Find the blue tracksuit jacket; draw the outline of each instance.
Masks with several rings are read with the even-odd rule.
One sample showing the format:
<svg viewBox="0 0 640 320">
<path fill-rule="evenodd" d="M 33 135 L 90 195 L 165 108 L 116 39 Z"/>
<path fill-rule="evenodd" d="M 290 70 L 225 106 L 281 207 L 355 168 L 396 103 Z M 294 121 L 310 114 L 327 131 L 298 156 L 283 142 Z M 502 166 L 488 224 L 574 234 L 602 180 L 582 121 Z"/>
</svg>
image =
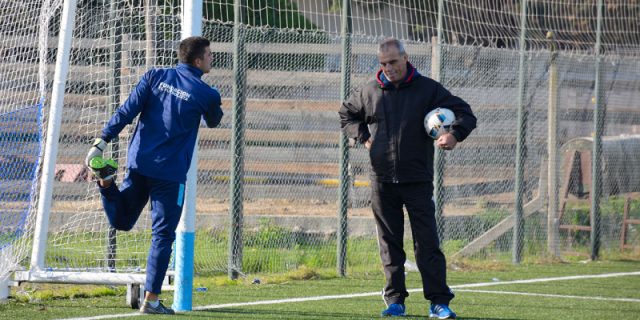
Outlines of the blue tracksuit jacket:
<svg viewBox="0 0 640 320">
<path fill-rule="evenodd" d="M 204 72 L 189 64 L 179 63 L 176 68 L 154 69 L 147 72 L 142 78 L 124 104 L 118 108 L 102 132 L 102 139 L 108 142 L 117 136 L 125 126 L 132 123 L 136 116 L 140 115 L 134 134 L 131 139 L 128 151 L 127 167 L 131 170 L 148 177 L 184 183 L 191 161 L 200 122 L 203 116 L 208 127 L 214 127 L 218 125 L 222 117 L 220 94 L 200 79 Z"/>
</svg>

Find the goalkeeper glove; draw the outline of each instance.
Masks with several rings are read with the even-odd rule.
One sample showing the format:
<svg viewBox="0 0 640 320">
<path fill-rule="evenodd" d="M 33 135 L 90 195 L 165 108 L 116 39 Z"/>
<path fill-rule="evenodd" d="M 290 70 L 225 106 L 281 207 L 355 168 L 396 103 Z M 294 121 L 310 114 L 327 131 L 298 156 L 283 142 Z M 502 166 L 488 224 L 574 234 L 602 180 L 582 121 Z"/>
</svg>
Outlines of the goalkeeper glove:
<svg viewBox="0 0 640 320">
<path fill-rule="evenodd" d="M 104 140 L 100 138 L 96 138 L 85 159 L 85 164 L 90 167 L 90 160 L 96 157 L 102 157 L 103 153 L 103 152 L 106 148 L 107 144 Z"/>
</svg>

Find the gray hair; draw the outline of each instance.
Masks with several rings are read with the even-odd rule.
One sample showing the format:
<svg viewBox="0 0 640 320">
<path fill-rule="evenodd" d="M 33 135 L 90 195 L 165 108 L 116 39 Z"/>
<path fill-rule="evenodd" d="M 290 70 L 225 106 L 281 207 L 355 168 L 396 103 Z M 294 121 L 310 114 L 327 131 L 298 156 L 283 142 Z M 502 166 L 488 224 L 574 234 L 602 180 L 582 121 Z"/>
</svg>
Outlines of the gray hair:
<svg viewBox="0 0 640 320">
<path fill-rule="evenodd" d="M 398 49 L 400 54 L 402 55 L 406 54 L 405 47 L 404 49 L 404 44 L 399 40 L 395 38 L 391 37 L 383 39 L 379 44 L 378 51 L 378 53 L 381 53 L 387 51 L 390 47 L 394 47 Z"/>
</svg>

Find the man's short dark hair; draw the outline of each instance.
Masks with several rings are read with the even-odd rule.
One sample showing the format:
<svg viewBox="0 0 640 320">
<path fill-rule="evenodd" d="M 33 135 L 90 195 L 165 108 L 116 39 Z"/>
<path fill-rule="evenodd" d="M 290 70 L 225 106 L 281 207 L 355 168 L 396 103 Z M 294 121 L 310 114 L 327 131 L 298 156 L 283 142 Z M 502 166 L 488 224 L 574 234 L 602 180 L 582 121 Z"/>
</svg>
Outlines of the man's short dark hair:
<svg viewBox="0 0 640 320">
<path fill-rule="evenodd" d="M 194 64 L 196 59 L 204 57 L 205 49 L 210 46 L 210 41 L 203 37 L 198 36 L 194 36 L 183 39 L 180 43 L 179 47 L 178 58 L 181 63 Z"/>
<path fill-rule="evenodd" d="M 384 39 L 379 43 L 378 52 L 379 53 L 386 51 L 391 47 L 396 47 L 401 55 L 407 54 L 406 53 L 403 42 L 397 39 L 392 37 L 389 37 Z"/>
</svg>

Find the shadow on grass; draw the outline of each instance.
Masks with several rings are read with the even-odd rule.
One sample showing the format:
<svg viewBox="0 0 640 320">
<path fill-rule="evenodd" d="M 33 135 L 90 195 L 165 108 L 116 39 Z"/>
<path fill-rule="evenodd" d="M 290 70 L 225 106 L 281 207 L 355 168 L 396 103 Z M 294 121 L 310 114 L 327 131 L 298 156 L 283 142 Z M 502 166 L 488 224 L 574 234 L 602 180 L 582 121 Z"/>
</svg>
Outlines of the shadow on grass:
<svg viewBox="0 0 640 320">
<path fill-rule="evenodd" d="M 201 311 L 206 313 L 208 313 L 202 316 L 211 316 L 211 314 L 226 314 L 234 318 L 243 319 L 241 318 L 264 319 L 342 319 L 350 319 L 363 318 L 362 314 L 350 313 L 329 312 L 315 311 L 301 311 L 293 310 L 289 311 L 279 310 L 251 310 L 230 308 L 226 309 L 207 310 Z"/>
<path fill-rule="evenodd" d="M 457 316 L 456 319 L 459 320 L 521 320 L 526 318 L 488 318 L 484 317 L 480 318 L 472 317 L 463 317 Z"/>
</svg>

